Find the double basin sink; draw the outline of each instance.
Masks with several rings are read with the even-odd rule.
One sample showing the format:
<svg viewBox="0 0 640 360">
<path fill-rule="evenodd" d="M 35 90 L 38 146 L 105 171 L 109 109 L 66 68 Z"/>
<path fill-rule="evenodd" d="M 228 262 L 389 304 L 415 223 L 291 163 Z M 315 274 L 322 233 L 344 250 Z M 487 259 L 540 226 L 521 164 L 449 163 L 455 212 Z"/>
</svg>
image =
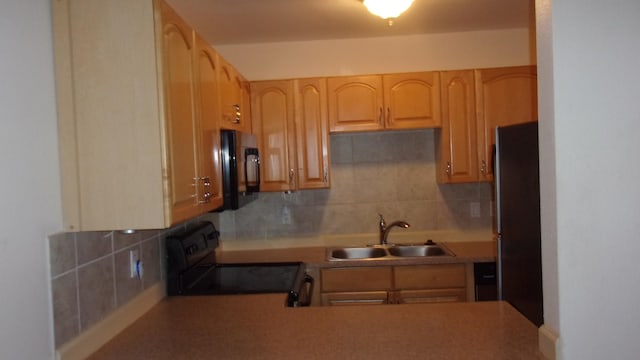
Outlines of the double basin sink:
<svg viewBox="0 0 640 360">
<path fill-rule="evenodd" d="M 363 247 L 354 247 L 332 248 L 328 249 L 328 259 L 332 261 L 345 260 L 391 259 L 406 258 L 417 258 L 451 256 L 455 256 L 451 251 L 434 243 L 429 243 L 422 245 L 375 245 Z"/>
</svg>

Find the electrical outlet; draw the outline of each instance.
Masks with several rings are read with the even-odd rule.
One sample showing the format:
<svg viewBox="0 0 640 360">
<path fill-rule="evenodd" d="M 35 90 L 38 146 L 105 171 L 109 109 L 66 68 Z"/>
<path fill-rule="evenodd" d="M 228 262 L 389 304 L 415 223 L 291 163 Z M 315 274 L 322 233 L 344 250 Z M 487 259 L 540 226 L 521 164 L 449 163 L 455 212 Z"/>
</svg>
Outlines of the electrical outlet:
<svg viewBox="0 0 640 360">
<path fill-rule="evenodd" d="M 471 202 L 470 205 L 470 216 L 473 218 L 480 218 L 481 216 L 480 203 L 478 202 Z"/>
<path fill-rule="evenodd" d="M 130 250 L 129 254 L 130 256 L 130 277 L 133 278 L 140 278 L 141 276 L 141 265 L 139 255 L 139 253 L 137 249 L 133 250 Z"/>
</svg>

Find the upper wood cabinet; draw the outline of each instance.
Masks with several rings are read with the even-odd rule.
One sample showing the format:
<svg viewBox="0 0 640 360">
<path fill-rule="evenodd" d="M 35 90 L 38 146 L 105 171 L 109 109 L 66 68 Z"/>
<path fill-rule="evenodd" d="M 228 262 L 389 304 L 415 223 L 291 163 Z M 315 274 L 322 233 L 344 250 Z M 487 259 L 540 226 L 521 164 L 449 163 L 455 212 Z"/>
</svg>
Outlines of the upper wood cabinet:
<svg viewBox="0 0 640 360">
<path fill-rule="evenodd" d="M 537 68 L 533 66 L 521 66 L 519 67 L 510 67 L 475 70 L 476 96 L 476 107 L 478 130 L 478 152 L 480 164 L 480 179 L 484 181 L 493 181 L 492 164 L 493 160 L 493 146 L 495 142 L 495 127 L 534 121 L 538 121 L 537 84 Z"/>
<path fill-rule="evenodd" d="M 261 151 L 261 191 L 289 191 L 303 189 L 329 188 L 329 153 L 327 116 L 326 83 L 324 79 L 312 78 L 308 79 L 251 82 L 251 86 L 253 130 L 258 139 L 258 145 Z"/>
<path fill-rule="evenodd" d="M 442 124 L 442 128 L 436 135 L 437 180 L 441 183 L 461 183 L 478 181 L 479 168 L 478 163 L 476 126 L 474 70 L 465 71 L 451 71 L 441 72 Z"/>
<path fill-rule="evenodd" d="M 223 201 L 222 190 L 220 154 L 220 125 L 219 94 L 217 77 L 219 64 L 217 54 L 197 33 L 195 39 L 195 94 L 196 98 L 195 105 L 197 122 L 201 156 L 199 157 L 200 173 L 198 185 L 200 187 L 201 203 L 204 211 L 210 211 L 222 206 Z"/>
<path fill-rule="evenodd" d="M 250 111 L 245 111 L 245 104 L 243 95 L 246 91 L 245 87 L 245 81 L 235 68 L 223 58 L 219 57 L 220 62 L 219 73 L 220 107 L 222 119 L 221 126 L 223 128 L 243 131 L 249 133 L 251 132 L 251 122 Z"/>
<path fill-rule="evenodd" d="M 357 77 L 342 77 L 328 78 L 329 110 L 330 128 L 330 132 L 355 131 L 380 130 L 384 128 L 383 113 L 382 77 L 378 76 L 359 76 Z"/>
<path fill-rule="evenodd" d="M 383 75 L 385 114 L 385 127 L 391 129 L 406 129 L 435 128 L 441 126 L 440 100 L 440 80 L 438 72 L 422 72 L 418 73 L 396 74 Z"/>
<path fill-rule="evenodd" d="M 293 83 L 287 79 L 280 81 L 270 81 L 252 82 L 251 87 L 252 109 L 252 125 L 253 131 L 256 136 L 261 156 L 261 191 L 287 191 L 296 189 L 296 183 L 295 170 L 297 166 L 295 160 L 295 136 Z"/>
<path fill-rule="evenodd" d="M 200 210 L 198 206 L 199 170 L 198 165 L 197 120 L 195 115 L 194 72 L 194 39 L 192 30 L 170 7 L 162 4 L 162 59 L 164 67 L 165 124 L 168 138 L 167 146 L 168 156 L 169 193 L 172 211 L 171 218 L 177 221 L 185 220 L 198 215 Z"/>
<path fill-rule="evenodd" d="M 365 131 L 388 129 L 413 129 L 437 127 L 441 126 L 440 113 L 439 73 L 435 72 L 415 73 L 341 77 L 328 78 L 330 132 Z"/>
<path fill-rule="evenodd" d="M 313 189 L 330 187 L 329 160 L 329 140 L 326 80 L 318 78 L 309 78 L 307 79 L 298 79 L 294 81 L 295 126 L 296 132 L 297 158 L 298 172 L 297 170 L 298 189 Z"/>
<path fill-rule="evenodd" d="M 209 97 L 210 89 L 196 87 L 195 73 L 206 83 L 207 72 L 196 61 L 193 31 L 167 6 L 158 0 L 131 1 L 125 0 L 60 0 L 52 2 L 55 50 L 63 213 L 64 227 L 68 231 L 165 228 L 206 211 L 203 158 L 204 148 L 215 147 L 213 139 L 200 136 L 200 130 L 211 131 L 211 125 L 199 119 L 198 114 L 204 115 L 216 110 L 197 108 L 205 102 L 197 100 L 197 93 Z"/>
<path fill-rule="evenodd" d="M 493 146 L 495 142 L 495 126 L 504 126 L 526 122 L 537 121 L 537 79 L 535 66 L 521 66 L 489 69 L 454 71 L 441 72 L 442 119 L 443 123 L 442 130 L 436 134 L 437 167 L 438 171 L 437 180 L 441 183 L 458 183 L 484 181 L 493 181 Z"/>
</svg>

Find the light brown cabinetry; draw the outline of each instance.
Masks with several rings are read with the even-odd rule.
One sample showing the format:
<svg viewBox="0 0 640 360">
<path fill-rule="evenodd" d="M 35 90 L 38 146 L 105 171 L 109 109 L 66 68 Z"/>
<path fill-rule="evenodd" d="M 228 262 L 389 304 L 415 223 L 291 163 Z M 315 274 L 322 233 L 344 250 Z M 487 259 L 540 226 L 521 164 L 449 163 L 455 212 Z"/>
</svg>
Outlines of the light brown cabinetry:
<svg viewBox="0 0 640 360">
<path fill-rule="evenodd" d="M 394 282 L 396 291 L 394 293 L 394 303 L 422 303 L 466 301 L 466 274 L 464 264 L 439 264 L 437 265 L 399 266 L 394 268 Z"/>
<path fill-rule="evenodd" d="M 388 303 L 388 292 L 393 289 L 392 281 L 393 267 L 358 267 L 356 268 L 334 268 L 321 270 L 321 299 L 322 305 L 349 305 L 372 304 L 384 304 Z"/>
<path fill-rule="evenodd" d="M 194 63 L 193 59 L 194 49 L 194 38 L 192 29 L 169 7 L 162 4 L 162 59 L 164 67 L 165 124 L 168 138 L 167 146 L 168 154 L 168 172 L 170 183 L 171 218 L 180 221 L 199 215 L 198 202 L 204 199 L 198 199 L 199 182 L 198 155 L 199 150 L 197 141 L 198 127 L 195 111 Z"/>
<path fill-rule="evenodd" d="M 325 188 L 329 186 L 329 160 L 326 97 L 326 87 L 324 79 L 301 79 L 299 80 L 263 81 L 251 83 L 253 130 L 258 139 L 258 145 L 261 150 L 261 191 L 287 191 L 301 189 Z"/>
<path fill-rule="evenodd" d="M 367 131 L 389 129 L 411 129 L 439 127 L 441 123 L 440 116 L 440 95 L 439 74 L 435 72 L 414 73 L 342 77 L 328 78 L 330 132 Z"/>
<path fill-rule="evenodd" d="M 195 109 L 201 103 L 197 101 L 194 74 L 198 73 L 194 53 L 194 33 L 168 6 L 157 0 L 136 1 L 60 0 L 52 3 L 56 68 L 64 227 L 68 231 L 165 228 L 204 212 L 204 147 L 208 140 L 200 136 L 200 126 L 210 130 L 210 125 L 200 122 L 198 114 L 209 113 L 209 109 Z"/>
<path fill-rule="evenodd" d="M 493 159 L 493 146 L 495 142 L 495 127 L 530 122 L 538 120 L 537 103 L 537 68 L 533 66 L 521 66 L 519 67 L 511 67 L 475 70 L 476 96 L 476 107 L 478 130 L 478 152 L 480 164 L 480 181 L 493 181 L 492 164 Z"/>
<path fill-rule="evenodd" d="M 297 163 L 298 169 L 297 173 L 298 189 L 330 188 L 329 159 L 329 140 L 327 99 L 326 80 L 319 78 L 294 79 L 295 129 L 296 127 Z"/>
<path fill-rule="evenodd" d="M 219 93 L 217 80 L 219 64 L 215 51 L 196 33 L 195 40 L 195 101 L 196 117 L 198 121 L 198 131 L 200 147 L 199 151 L 200 179 L 197 185 L 202 187 L 200 191 L 202 195 L 201 204 L 204 211 L 211 211 L 221 206 L 223 202 L 222 191 L 220 153 L 220 128 Z"/>
<path fill-rule="evenodd" d="M 222 57 L 219 57 L 220 62 L 219 73 L 220 107 L 221 115 L 221 128 L 236 130 L 251 133 L 251 120 L 247 95 L 246 82 L 234 67 Z"/>
<path fill-rule="evenodd" d="M 321 269 L 321 301 L 323 305 L 383 304 L 390 303 L 422 303 L 467 301 L 467 285 L 465 264 L 439 264 L 437 265 L 391 266 L 340 268 Z"/>
<path fill-rule="evenodd" d="M 473 70 L 441 72 L 442 128 L 436 135 L 437 180 L 441 183 L 461 183 L 478 181 L 479 168 L 478 163 L 475 104 L 475 87 Z"/>
<path fill-rule="evenodd" d="M 520 66 L 488 69 L 453 71 L 442 72 L 442 129 L 436 136 L 436 145 L 438 174 L 437 178 L 439 183 L 458 183 L 484 181 L 492 181 L 493 146 L 495 142 L 495 127 L 533 121 L 537 121 L 537 78 L 535 66 Z"/>
<path fill-rule="evenodd" d="M 252 125 L 254 133 L 257 137 L 258 146 L 261 152 L 261 191 L 282 191 L 295 190 L 296 186 L 295 169 L 296 169 L 295 154 L 294 99 L 292 82 L 287 80 L 275 81 L 252 82 L 251 87 L 252 109 Z"/>
</svg>

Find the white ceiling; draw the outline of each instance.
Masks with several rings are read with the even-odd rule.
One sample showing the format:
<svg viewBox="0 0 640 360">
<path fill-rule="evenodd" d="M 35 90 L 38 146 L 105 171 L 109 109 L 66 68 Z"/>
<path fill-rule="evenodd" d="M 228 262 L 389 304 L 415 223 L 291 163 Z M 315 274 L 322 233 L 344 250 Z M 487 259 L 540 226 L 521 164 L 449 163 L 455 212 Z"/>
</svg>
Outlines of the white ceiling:
<svg viewBox="0 0 640 360">
<path fill-rule="evenodd" d="M 167 0 L 169 4 L 209 42 L 213 45 L 222 45 L 273 42 L 377 37 L 432 33 L 439 33 L 529 27 L 533 17 L 533 0 L 416 0 L 412 6 L 389 26 L 386 21 L 371 14 L 367 11 L 360 0 Z"/>
</svg>

